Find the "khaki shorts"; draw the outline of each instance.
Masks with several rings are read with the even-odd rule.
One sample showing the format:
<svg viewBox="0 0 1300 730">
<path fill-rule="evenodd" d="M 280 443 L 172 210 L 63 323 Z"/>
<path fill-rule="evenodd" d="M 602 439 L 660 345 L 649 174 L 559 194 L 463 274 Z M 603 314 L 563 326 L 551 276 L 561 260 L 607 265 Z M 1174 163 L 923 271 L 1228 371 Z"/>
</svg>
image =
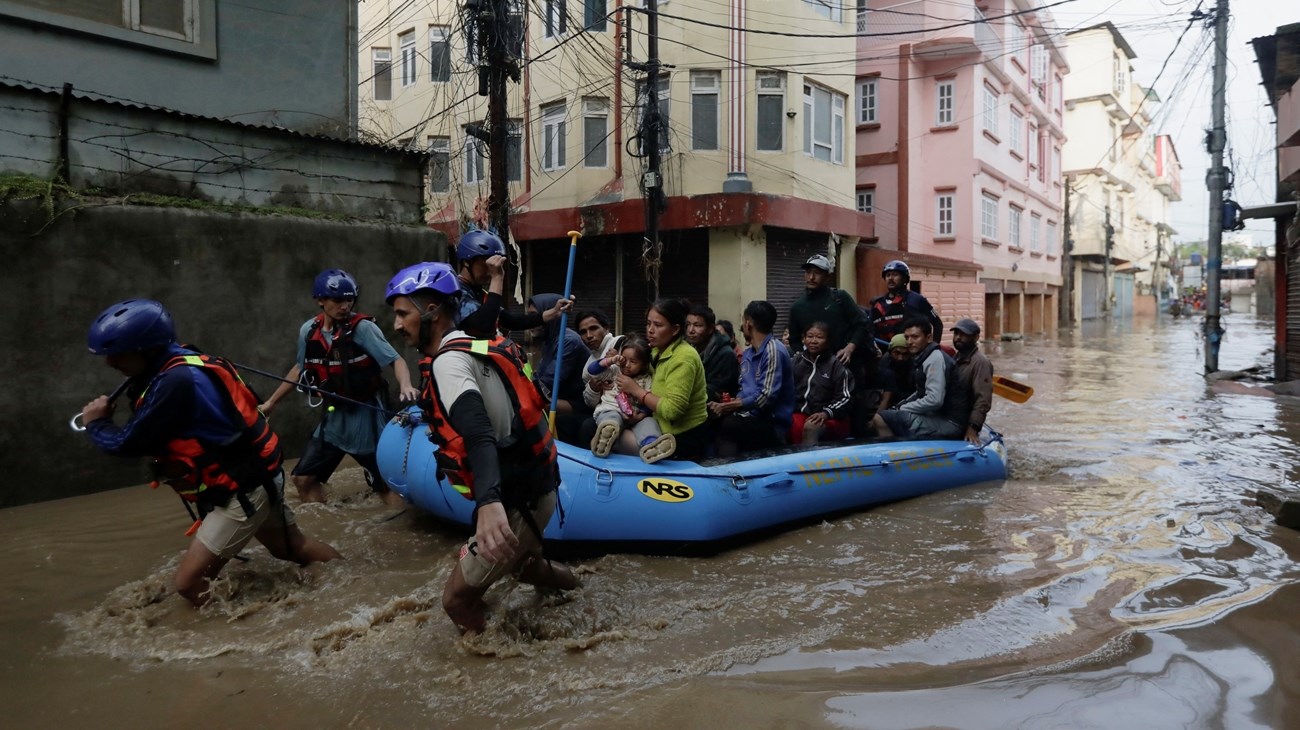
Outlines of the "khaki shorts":
<svg viewBox="0 0 1300 730">
<path fill-rule="evenodd" d="M 269 503 L 267 491 L 261 487 L 251 490 L 246 496 L 256 510 L 251 518 L 246 515 L 238 499 L 232 496 L 226 505 L 214 509 L 206 515 L 194 537 L 203 546 L 222 559 L 232 559 L 265 525 L 282 529 L 296 524 L 294 514 L 284 501 L 283 492 L 284 480 L 282 472 L 275 480 L 280 505 L 278 509 Z"/>
<path fill-rule="evenodd" d="M 486 588 L 505 575 L 516 571 L 528 557 L 541 556 L 542 546 L 539 537 L 525 521 L 523 512 L 515 509 L 507 509 L 507 516 L 510 528 L 519 541 L 513 560 L 494 563 L 481 556 L 478 551 L 476 538 L 472 537 L 460 550 L 459 566 L 468 585 L 478 588 Z M 539 499 L 536 507 L 531 512 L 534 521 L 538 528 L 544 531 L 554 511 L 556 503 L 556 490 Z"/>
</svg>

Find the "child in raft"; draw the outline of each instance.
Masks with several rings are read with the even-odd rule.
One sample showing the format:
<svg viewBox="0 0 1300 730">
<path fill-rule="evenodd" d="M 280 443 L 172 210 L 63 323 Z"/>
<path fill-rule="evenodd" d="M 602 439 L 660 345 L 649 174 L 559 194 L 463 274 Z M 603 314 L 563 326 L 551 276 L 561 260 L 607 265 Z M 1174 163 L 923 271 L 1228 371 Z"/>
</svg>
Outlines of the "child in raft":
<svg viewBox="0 0 1300 730">
<path fill-rule="evenodd" d="M 607 457 L 614 449 L 620 453 L 639 454 L 645 463 L 654 463 L 674 454 L 676 442 L 673 434 L 662 434 L 657 423 L 647 410 L 634 404 L 615 386 L 604 391 L 594 413 L 597 429 L 591 444 L 591 452 L 598 457 Z M 635 380 L 640 386 L 648 391 L 653 383 L 649 371 L 650 349 L 645 340 L 636 336 L 628 336 L 623 339 L 619 351 L 588 365 L 588 373 L 594 379 L 609 373 L 617 376 L 619 371 Z"/>
<path fill-rule="evenodd" d="M 836 441 L 846 439 L 850 432 L 848 418 L 849 408 L 852 400 L 853 378 L 847 367 L 833 353 L 828 351 L 829 327 L 825 322 L 815 322 L 806 329 L 803 338 L 803 348 L 791 359 L 796 398 L 792 426 L 788 435 L 790 444 L 814 444 L 820 441 Z"/>
</svg>

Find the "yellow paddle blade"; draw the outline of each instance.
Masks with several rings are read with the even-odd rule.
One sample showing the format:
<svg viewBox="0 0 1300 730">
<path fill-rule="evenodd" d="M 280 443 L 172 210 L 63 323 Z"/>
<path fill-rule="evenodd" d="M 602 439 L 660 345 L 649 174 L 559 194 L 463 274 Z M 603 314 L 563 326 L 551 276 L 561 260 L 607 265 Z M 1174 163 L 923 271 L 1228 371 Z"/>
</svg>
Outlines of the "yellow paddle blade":
<svg viewBox="0 0 1300 730">
<path fill-rule="evenodd" d="M 993 383 L 993 392 L 997 395 L 1016 403 L 1023 403 L 1030 399 L 1034 393 L 1033 387 L 1000 375 L 994 375 L 992 379 Z"/>
</svg>

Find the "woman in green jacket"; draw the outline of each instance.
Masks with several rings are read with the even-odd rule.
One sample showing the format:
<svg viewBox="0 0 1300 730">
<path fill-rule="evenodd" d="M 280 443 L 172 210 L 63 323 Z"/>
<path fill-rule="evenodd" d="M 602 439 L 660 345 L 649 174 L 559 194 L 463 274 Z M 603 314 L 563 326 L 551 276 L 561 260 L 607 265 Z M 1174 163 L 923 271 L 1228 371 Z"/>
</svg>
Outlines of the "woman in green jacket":
<svg viewBox="0 0 1300 730">
<path fill-rule="evenodd" d="M 652 384 L 649 390 L 640 387 L 632 378 L 620 375 L 618 383 L 620 391 L 649 410 L 659 425 L 662 433 L 675 435 L 675 459 L 696 461 L 704 457 L 712 441 L 706 406 L 707 396 L 704 368 L 698 352 L 684 339 L 688 306 L 684 301 L 675 299 L 658 299 L 647 312 L 646 337 L 652 348 L 651 359 Z"/>
</svg>

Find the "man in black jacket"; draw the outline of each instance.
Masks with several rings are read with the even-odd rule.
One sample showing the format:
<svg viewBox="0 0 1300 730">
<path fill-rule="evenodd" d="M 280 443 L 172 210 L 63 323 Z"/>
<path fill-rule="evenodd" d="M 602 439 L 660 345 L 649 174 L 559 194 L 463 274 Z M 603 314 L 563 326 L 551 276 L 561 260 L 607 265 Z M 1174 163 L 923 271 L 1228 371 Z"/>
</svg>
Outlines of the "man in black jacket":
<svg viewBox="0 0 1300 730">
<path fill-rule="evenodd" d="M 712 309 L 704 305 L 692 305 L 687 316 L 685 339 L 699 352 L 705 371 L 707 398 L 708 402 L 721 402 L 724 394 L 734 395 L 738 392 L 739 363 L 727 337 L 716 330 L 716 317 Z"/>
</svg>

